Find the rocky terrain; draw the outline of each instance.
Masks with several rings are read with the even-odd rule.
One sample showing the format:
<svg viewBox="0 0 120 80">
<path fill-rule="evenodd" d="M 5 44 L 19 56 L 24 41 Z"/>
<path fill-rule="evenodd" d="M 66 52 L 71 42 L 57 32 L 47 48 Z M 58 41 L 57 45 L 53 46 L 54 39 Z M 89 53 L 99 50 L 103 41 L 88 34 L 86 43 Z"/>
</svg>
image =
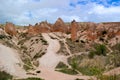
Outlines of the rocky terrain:
<svg viewBox="0 0 120 80">
<path fill-rule="evenodd" d="M 73 21 L 69 23 L 65 23 L 61 18 L 58 18 L 56 22 L 53 24 L 49 23 L 46 21 L 41 22 L 34 25 L 29 24 L 28 26 L 17 26 L 12 23 L 7 22 L 6 24 L 1 24 L 0 27 L 0 69 L 1 73 L 0 80 L 3 80 L 4 76 L 3 72 L 4 73 L 8 74 L 8 79 L 10 75 L 10 80 L 120 80 L 120 22 L 105 22 L 101 23 L 85 22 L 76 22 L 74 19 Z M 7 78 L 4 80 L 8 80 Z"/>
</svg>

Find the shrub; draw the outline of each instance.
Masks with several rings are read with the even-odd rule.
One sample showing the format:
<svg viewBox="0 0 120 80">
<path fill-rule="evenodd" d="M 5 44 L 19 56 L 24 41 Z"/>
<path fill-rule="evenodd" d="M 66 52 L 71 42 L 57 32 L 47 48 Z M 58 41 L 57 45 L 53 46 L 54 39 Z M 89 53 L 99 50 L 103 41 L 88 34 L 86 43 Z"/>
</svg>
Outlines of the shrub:
<svg viewBox="0 0 120 80">
<path fill-rule="evenodd" d="M 88 57 L 91 58 L 89 59 L 94 58 L 95 54 L 95 53 L 92 49 L 89 54 L 88 53 Z"/>
<path fill-rule="evenodd" d="M 3 39 L 7 37 L 4 35 L 0 35 L 0 39 Z"/>
<path fill-rule="evenodd" d="M 102 44 L 99 44 L 95 46 L 96 52 L 94 52 L 98 55 L 102 55 L 106 56 L 106 51 L 107 53 L 106 48 L 106 46 Z"/>
<path fill-rule="evenodd" d="M 73 70 L 77 70 L 78 68 L 78 62 L 76 58 L 73 58 L 71 64 L 70 64 Z"/>
<path fill-rule="evenodd" d="M 12 76 L 9 74 L 3 71 L 0 71 L 0 80 L 12 80 Z"/>
<path fill-rule="evenodd" d="M 89 54 L 88 55 L 89 58 L 94 58 L 95 55 L 101 55 L 106 56 L 107 50 L 106 46 L 102 44 L 99 44 L 95 45 L 94 49 L 96 50 L 91 50 Z"/>
<path fill-rule="evenodd" d="M 29 58 L 25 58 L 23 61 L 24 63 L 23 67 L 26 71 L 32 69 L 33 69 L 32 63 L 31 62 Z"/>
</svg>

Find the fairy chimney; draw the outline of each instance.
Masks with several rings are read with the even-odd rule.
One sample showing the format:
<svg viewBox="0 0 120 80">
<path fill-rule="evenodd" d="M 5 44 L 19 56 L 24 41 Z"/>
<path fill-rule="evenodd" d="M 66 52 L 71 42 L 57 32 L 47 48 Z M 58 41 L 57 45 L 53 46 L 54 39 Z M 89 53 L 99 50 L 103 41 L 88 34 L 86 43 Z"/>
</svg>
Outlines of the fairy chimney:
<svg viewBox="0 0 120 80">
<path fill-rule="evenodd" d="M 67 31 L 67 27 L 61 18 L 58 18 L 54 25 L 53 26 L 53 32 L 66 32 Z"/>
<path fill-rule="evenodd" d="M 71 23 L 71 37 L 72 41 L 75 41 L 77 38 L 77 29 L 78 25 L 76 21 L 74 19 Z"/>
<path fill-rule="evenodd" d="M 17 32 L 17 31 L 14 24 L 9 22 L 6 22 L 5 28 L 5 32 L 10 35 L 12 36 L 16 36 Z"/>
</svg>

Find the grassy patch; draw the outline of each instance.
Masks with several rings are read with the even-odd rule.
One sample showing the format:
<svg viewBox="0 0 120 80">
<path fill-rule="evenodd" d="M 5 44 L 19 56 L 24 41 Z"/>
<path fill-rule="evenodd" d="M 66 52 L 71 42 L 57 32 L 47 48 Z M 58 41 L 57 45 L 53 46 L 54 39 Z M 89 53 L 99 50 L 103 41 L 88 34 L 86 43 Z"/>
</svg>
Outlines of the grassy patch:
<svg viewBox="0 0 120 80">
<path fill-rule="evenodd" d="M 56 67 L 57 69 L 62 68 L 67 68 L 69 67 L 62 62 L 59 62 L 57 66 Z"/>
<path fill-rule="evenodd" d="M 81 43 L 79 40 L 76 42 L 72 41 L 72 40 L 67 38 L 66 40 L 67 42 L 68 47 L 71 51 L 71 53 L 77 53 L 81 52 L 86 51 L 84 44 L 85 43 Z"/>
<path fill-rule="evenodd" d="M 63 68 L 59 70 L 55 70 L 61 72 L 68 74 L 73 75 L 79 74 L 73 69 Z"/>
<path fill-rule="evenodd" d="M 93 76 L 94 75 L 98 75 L 102 74 L 102 72 L 103 70 L 99 68 L 95 67 L 80 67 L 79 70 L 83 75 Z"/>
<path fill-rule="evenodd" d="M 67 68 L 69 67 L 62 62 L 58 62 L 60 63 L 56 66 L 56 69 L 59 69 L 55 71 L 57 71 L 62 72 L 68 74 L 74 75 L 79 74 L 73 69 Z"/>
<path fill-rule="evenodd" d="M 31 62 L 29 58 L 25 58 L 23 61 L 24 63 L 23 68 L 27 71 L 31 69 L 33 69 L 32 63 Z"/>
<path fill-rule="evenodd" d="M 103 75 L 96 77 L 100 80 L 120 80 L 120 75 L 112 75 L 110 76 Z"/>
<path fill-rule="evenodd" d="M 94 46 L 94 50 L 93 51 L 92 49 L 88 55 L 89 58 L 94 58 L 95 55 L 99 55 L 100 56 L 101 55 L 106 56 L 107 50 L 106 46 L 103 44 L 97 44 Z"/>
</svg>

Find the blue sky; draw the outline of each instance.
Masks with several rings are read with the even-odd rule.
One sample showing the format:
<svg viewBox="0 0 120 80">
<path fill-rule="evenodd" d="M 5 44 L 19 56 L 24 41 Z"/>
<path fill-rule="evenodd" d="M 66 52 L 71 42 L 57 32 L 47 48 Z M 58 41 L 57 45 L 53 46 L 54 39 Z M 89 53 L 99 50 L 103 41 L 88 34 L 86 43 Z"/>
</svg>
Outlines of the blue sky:
<svg viewBox="0 0 120 80">
<path fill-rule="evenodd" d="M 87 21 L 94 22 L 111 22 L 120 21 L 120 0 L 0 0 L 0 23 L 11 22 L 15 23 L 13 24 L 22 25 L 35 24 L 35 23 L 47 20 L 48 22 L 53 23 L 55 22 L 58 17 L 60 17 L 66 22 L 70 22 L 74 19 L 79 22 L 89 22 Z"/>
</svg>

